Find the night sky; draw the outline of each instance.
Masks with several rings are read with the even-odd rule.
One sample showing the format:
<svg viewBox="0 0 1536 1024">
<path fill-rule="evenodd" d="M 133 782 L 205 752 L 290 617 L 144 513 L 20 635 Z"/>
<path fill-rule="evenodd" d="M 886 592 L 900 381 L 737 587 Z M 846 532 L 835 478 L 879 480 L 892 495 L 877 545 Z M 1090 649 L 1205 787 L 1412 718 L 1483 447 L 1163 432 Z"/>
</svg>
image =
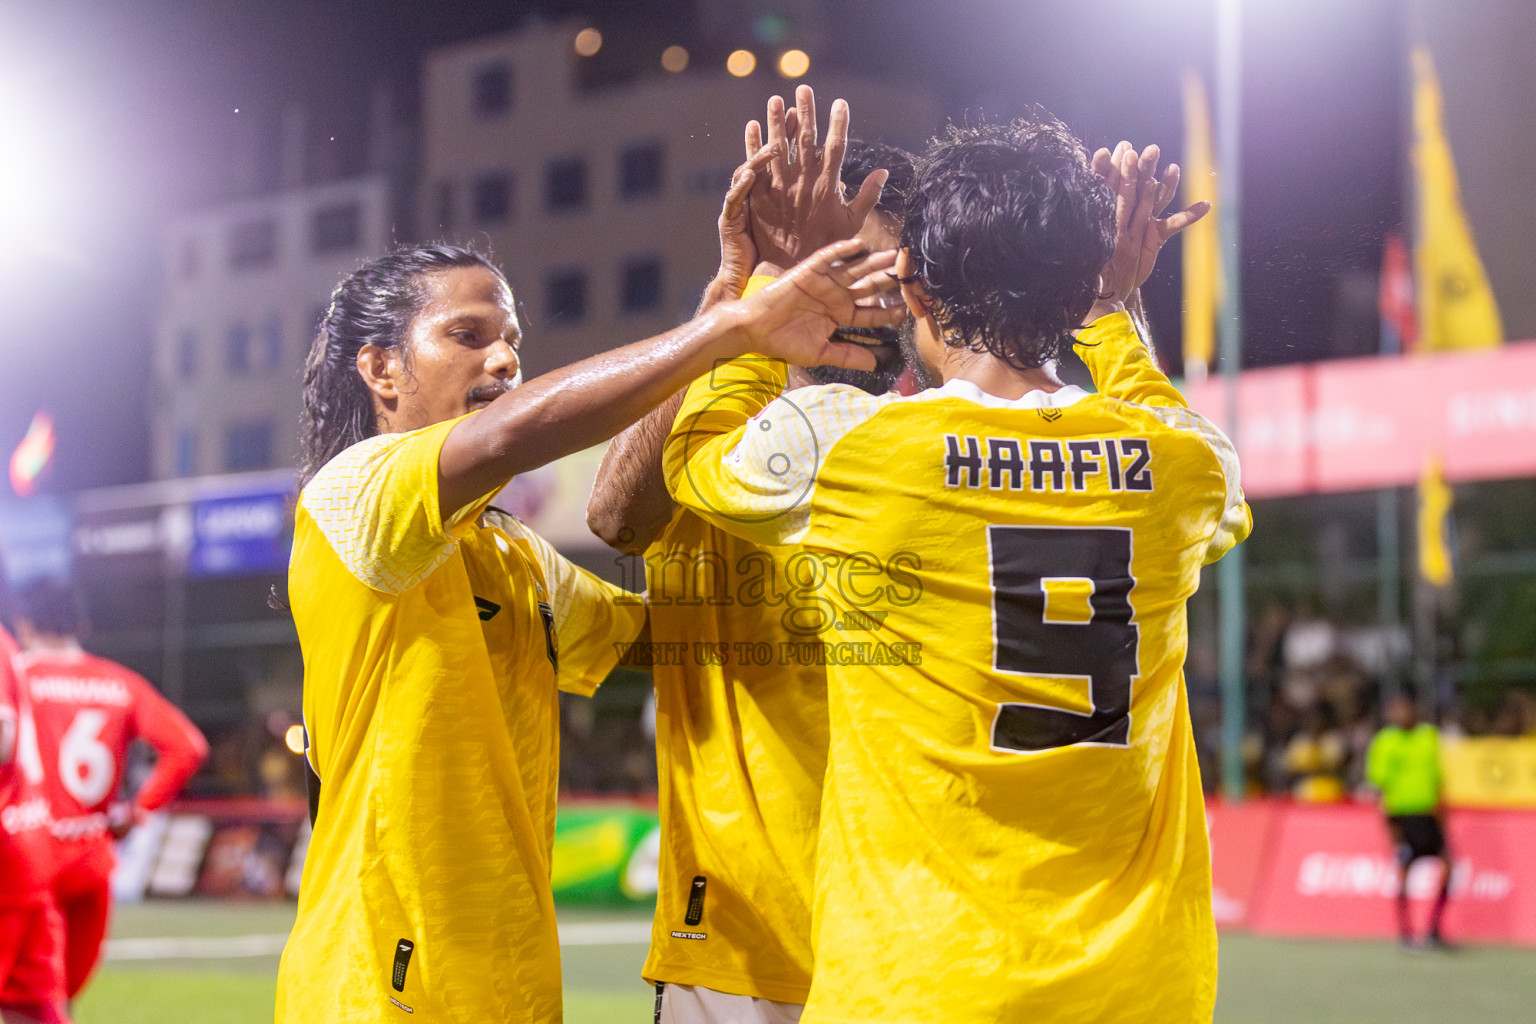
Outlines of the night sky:
<svg viewBox="0 0 1536 1024">
<path fill-rule="evenodd" d="M 48 199 L 31 205 L 27 231 L 0 221 L 0 349 L 10 376 L 0 408 L 0 445 L 7 457 L 37 407 L 49 408 L 59 422 L 59 452 L 48 490 L 142 480 L 148 472 L 143 405 L 163 227 L 169 218 L 228 196 L 243 117 L 270 126 L 284 102 L 303 101 L 316 134 L 338 137 L 331 171 L 348 171 L 356 162 L 370 87 L 381 79 L 394 83 L 409 113 L 421 53 L 432 46 L 503 29 L 540 14 L 588 13 L 610 39 L 685 20 L 689 0 L 513 3 L 481 0 L 200 3 L 184 0 L 8 1 L 0 5 L 0 115 L 20 109 L 40 128 L 5 132 L 12 155 L 44 168 Z M 1250 367 L 1366 351 L 1370 297 L 1383 234 L 1398 225 L 1403 167 L 1399 70 L 1404 38 L 1392 0 L 1289 0 L 1246 5 L 1244 297 Z M 951 116 L 1013 114 L 1036 102 L 1065 119 L 1092 147 L 1127 137 L 1176 155 L 1182 144 L 1177 73 L 1186 64 L 1213 73 L 1212 0 L 1073 2 L 1069 0 L 827 0 L 828 39 L 812 69 L 832 66 L 928 84 Z M 1177 249 L 1166 255 L 1148 302 L 1160 345 L 1178 368 Z M 1339 280 L 1352 281 L 1355 304 L 1339 314 Z M 776 75 L 759 70 L 764 93 L 788 87 Z"/>
</svg>

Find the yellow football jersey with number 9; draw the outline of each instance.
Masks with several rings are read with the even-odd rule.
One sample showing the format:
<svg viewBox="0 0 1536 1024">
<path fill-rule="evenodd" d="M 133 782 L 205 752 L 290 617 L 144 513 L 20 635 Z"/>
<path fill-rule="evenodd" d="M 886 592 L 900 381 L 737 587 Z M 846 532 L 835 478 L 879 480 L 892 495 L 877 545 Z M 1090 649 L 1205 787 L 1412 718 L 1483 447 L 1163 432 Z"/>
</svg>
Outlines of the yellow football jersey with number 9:
<svg viewBox="0 0 1536 1024">
<path fill-rule="evenodd" d="M 1189 410 L 1153 362 L 1126 314 L 1092 324 L 1081 352 L 1107 395 L 1068 387 L 1005 401 L 960 380 L 912 397 L 873 396 L 839 385 L 782 392 L 782 366 L 752 357 L 723 365 L 691 388 L 665 452 L 669 485 L 680 502 L 724 529 L 759 543 L 794 543 L 821 558 L 830 737 L 813 913 L 815 969 L 805 1022 L 1018 1020 L 1152 1022 L 1209 1020 L 1214 1006 L 1216 949 L 1203 804 L 1182 674 L 1187 641 L 1185 608 L 1202 566 L 1245 537 L 1251 527 L 1232 446 L 1219 430 Z"/>
</svg>

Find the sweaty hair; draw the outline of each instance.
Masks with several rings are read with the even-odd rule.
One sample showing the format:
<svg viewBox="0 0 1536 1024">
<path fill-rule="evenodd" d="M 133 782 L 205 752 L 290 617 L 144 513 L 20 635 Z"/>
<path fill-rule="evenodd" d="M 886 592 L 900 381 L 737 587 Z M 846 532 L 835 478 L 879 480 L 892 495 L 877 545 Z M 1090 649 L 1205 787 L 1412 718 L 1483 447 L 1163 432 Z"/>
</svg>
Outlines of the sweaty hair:
<svg viewBox="0 0 1536 1024">
<path fill-rule="evenodd" d="M 27 621 L 40 633 L 63 637 L 76 637 L 84 631 L 86 620 L 80 594 L 72 584 L 62 580 L 44 578 L 26 585 L 18 594 L 18 617 Z"/>
<path fill-rule="evenodd" d="M 876 209 L 898 219 L 902 217 L 905 198 L 912 186 L 915 174 L 916 157 L 905 150 L 879 142 L 870 142 L 850 138 L 847 143 L 841 175 L 844 187 L 851 195 L 856 193 L 870 173 L 878 169 L 886 169 L 889 174 Z"/>
<path fill-rule="evenodd" d="M 952 125 L 919 161 L 915 179 L 906 199 L 902 243 L 915 262 L 915 276 L 931 297 L 933 314 L 949 346 L 987 352 L 1017 369 L 1036 368 L 1055 358 L 1067 333 L 1078 326 L 1098 296 L 1099 274 L 1112 253 L 1114 238 L 1113 197 L 1091 168 L 1081 143 L 1056 118 L 1039 113 L 1007 124 Z"/>
<path fill-rule="evenodd" d="M 366 344 L 394 350 L 402 345 L 411 326 L 426 304 L 426 294 L 420 283 L 426 275 L 462 267 L 483 266 L 504 279 L 503 274 L 483 254 L 468 248 L 445 245 L 400 248 L 366 263 L 343 279 L 334 292 L 306 362 L 301 443 L 301 487 L 336 454 L 377 433 L 372 397 L 356 366 L 357 354 Z"/>
</svg>

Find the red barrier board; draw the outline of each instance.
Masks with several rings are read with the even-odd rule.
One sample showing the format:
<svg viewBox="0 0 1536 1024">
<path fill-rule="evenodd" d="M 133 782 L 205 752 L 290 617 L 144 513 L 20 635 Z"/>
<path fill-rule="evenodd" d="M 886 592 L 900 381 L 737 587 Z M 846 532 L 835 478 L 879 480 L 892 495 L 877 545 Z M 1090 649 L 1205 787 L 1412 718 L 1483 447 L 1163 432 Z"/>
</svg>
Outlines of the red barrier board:
<svg viewBox="0 0 1536 1024">
<path fill-rule="evenodd" d="M 1441 455 L 1448 481 L 1523 477 L 1536 474 L 1536 342 L 1520 342 L 1485 352 L 1424 357 L 1354 359 L 1243 372 L 1238 387 L 1239 448 L 1246 492 L 1251 498 L 1403 486 L 1417 483 L 1429 454 Z M 1211 378 L 1184 388 L 1190 406 L 1226 428 L 1226 385 L 1220 378 Z"/>
<path fill-rule="evenodd" d="M 1212 897 L 1215 920 L 1219 927 L 1241 927 L 1248 924 L 1253 901 L 1263 874 L 1274 825 L 1279 812 L 1279 805 L 1264 801 L 1230 804 L 1212 800 L 1207 806 L 1207 823 L 1212 849 L 1213 887 Z"/>
<path fill-rule="evenodd" d="M 1378 809 L 1360 805 L 1279 805 L 1271 828 L 1269 853 L 1247 920 L 1255 932 L 1291 936 L 1388 938 L 1396 935 L 1394 908 L 1399 878 L 1383 819 Z M 1536 944 L 1536 814 L 1500 811 L 1450 811 L 1446 828 L 1453 861 L 1452 894 L 1445 921 L 1446 934 L 1453 940 Z M 1410 904 L 1420 929 L 1441 880 L 1439 863 L 1425 860 L 1417 863 L 1408 878 Z"/>
</svg>

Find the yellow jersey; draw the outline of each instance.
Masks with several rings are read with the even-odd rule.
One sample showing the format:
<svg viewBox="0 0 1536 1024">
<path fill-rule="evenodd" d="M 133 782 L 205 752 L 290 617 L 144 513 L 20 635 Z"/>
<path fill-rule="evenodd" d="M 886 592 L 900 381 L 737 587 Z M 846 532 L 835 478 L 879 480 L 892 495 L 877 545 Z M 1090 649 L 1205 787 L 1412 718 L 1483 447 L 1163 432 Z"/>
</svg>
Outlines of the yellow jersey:
<svg viewBox="0 0 1536 1024">
<path fill-rule="evenodd" d="M 1182 670 L 1187 644 L 1185 608 L 1201 569 L 1252 529 L 1231 442 L 1186 406 L 1152 361 L 1127 315 L 1116 313 L 1084 331 L 1081 354 L 1108 395 L 1067 387 L 1006 401 L 959 379 L 914 396 L 872 396 L 838 385 L 783 392 L 782 365 L 751 357 L 723 365 L 691 387 L 664 453 L 669 486 L 679 501 L 722 528 L 760 544 L 797 544 L 819 557 L 823 637 L 803 652 L 827 662 L 830 740 L 813 911 L 814 974 L 805 1022 L 1209 1021 L 1217 978 L 1208 843 Z"/>
<path fill-rule="evenodd" d="M 488 507 L 489 495 L 461 511 L 438 508 L 438 455 L 451 420 L 416 432 L 370 437 L 333 458 L 303 489 L 297 506 L 289 591 L 305 663 L 304 706 L 311 764 L 323 784 L 294 926 L 278 972 L 277 1022 L 418 1020 L 555 1022 L 561 1020 L 561 974 L 550 877 L 558 766 L 558 689 L 590 695 L 643 625 L 643 605 L 566 561 L 517 519 Z"/>
<path fill-rule="evenodd" d="M 653 649 L 662 840 L 658 898 L 650 953 L 643 969 L 644 978 L 791 1003 L 804 1003 L 811 981 L 811 906 L 820 805 L 827 753 L 826 673 L 822 665 L 779 657 L 786 644 L 816 639 L 819 626 L 803 621 L 808 591 L 796 582 L 804 556 L 796 549 L 762 547 L 732 536 L 687 509 L 680 509 L 646 557 Z"/>
</svg>

